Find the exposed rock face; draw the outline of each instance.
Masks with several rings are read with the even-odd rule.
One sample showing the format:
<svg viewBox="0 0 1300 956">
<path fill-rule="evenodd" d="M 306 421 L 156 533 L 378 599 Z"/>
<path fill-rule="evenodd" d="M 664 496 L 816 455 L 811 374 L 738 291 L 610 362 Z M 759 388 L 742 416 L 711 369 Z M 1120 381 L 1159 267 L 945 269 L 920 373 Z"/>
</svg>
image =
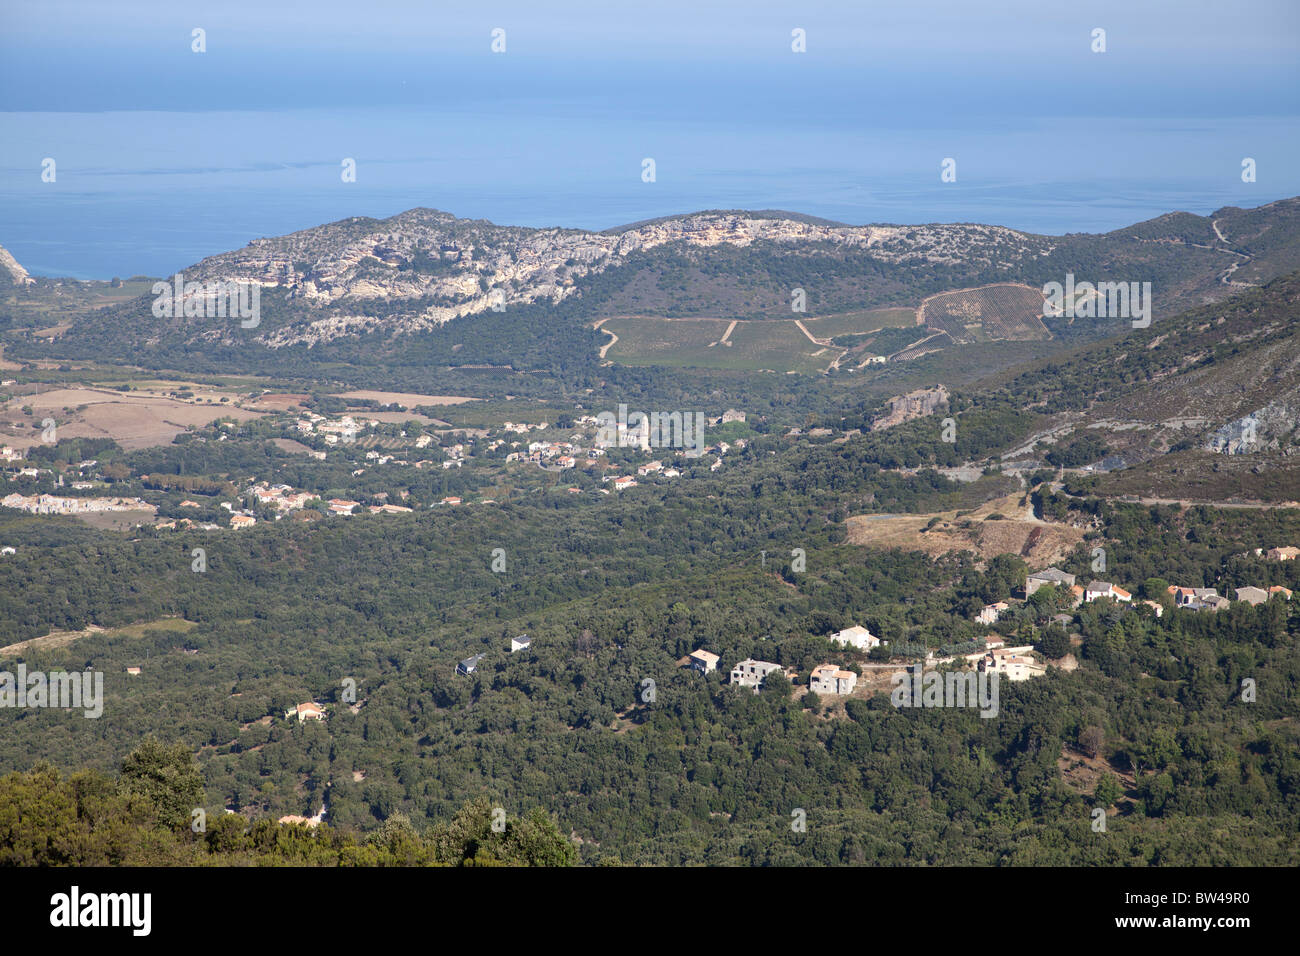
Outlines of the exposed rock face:
<svg viewBox="0 0 1300 956">
<path fill-rule="evenodd" d="M 949 396 L 947 389 L 941 384 L 932 389 L 920 389 L 890 399 L 890 410 L 871 424 L 873 431 L 888 428 L 916 418 L 932 415 L 941 407 L 946 406 Z"/>
<path fill-rule="evenodd" d="M 1300 418 L 1300 406 L 1292 405 L 1280 399 L 1216 429 L 1207 436 L 1204 446 L 1206 450 L 1231 455 L 1242 454 L 1281 447 L 1281 438 L 1293 433 Z"/>
<path fill-rule="evenodd" d="M 15 285 L 26 285 L 34 282 L 27 272 L 14 258 L 8 251 L 0 246 L 0 270 L 4 270 L 11 278 Z"/>
<path fill-rule="evenodd" d="M 819 244 L 868 250 L 873 257 L 889 262 L 998 261 L 1043 253 L 1044 240 L 1001 227 L 960 225 L 850 227 L 740 213 L 700 213 L 599 233 L 571 229 L 502 227 L 485 221 L 462 220 L 435 210 L 413 209 L 387 220 L 349 219 L 281 237 L 256 240 L 243 249 L 206 259 L 185 271 L 186 281 L 254 281 L 266 288 L 284 288 L 294 298 L 325 313 L 321 319 L 262 333 L 261 341 L 272 347 L 323 341 L 364 330 L 378 322 L 370 317 L 346 314 L 348 301 L 385 300 L 389 307 L 383 325 L 396 331 L 415 331 L 495 308 L 545 301 L 557 304 L 575 292 L 577 280 L 618 264 L 634 253 L 673 243 L 699 248 L 727 244 L 744 247 L 754 243 Z M 393 300 L 410 300 L 410 313 L 391 315 Z"/>
</svg>

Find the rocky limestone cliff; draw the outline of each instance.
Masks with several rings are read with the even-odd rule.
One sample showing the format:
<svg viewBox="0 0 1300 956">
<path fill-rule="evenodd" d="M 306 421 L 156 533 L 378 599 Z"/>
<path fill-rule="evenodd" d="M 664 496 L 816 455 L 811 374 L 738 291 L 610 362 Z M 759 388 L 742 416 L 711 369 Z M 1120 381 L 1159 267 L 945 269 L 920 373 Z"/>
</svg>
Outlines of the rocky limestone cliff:
<svg viewBox="0 0 1300 956">
<path fill-rule="evenodd" d="M 0 267 L 11 279 L 14 285 L 21 285 L 32 284 L 35 280 L 31 278 L 27 272 L 6 249 L 0 246 Z"/>
<path fill-rule="evenodd" d="M 872 431 L 885 429 L 916 418 L 928 416 L 947 404 L 949 397 L 946 387 L 941 384 L 932 389 L 919 389 L 900 396 L 893 397 L 890 401 L 890 410 L 872 423 Z"/>
<path fill-rule="evenodd" d="M 265 332 L 260 340 L 272 347 L 324 341 L 375 327 L 379 319 L 350 313 L 348 302 L 382 299 L 400 313 L 383 319 L 384 326 L 413 332 L 487 310 L 538 302 L 557 303 L 574 294 L 578 280 L 619 264 L 632 254 L 670 244 L 699 248 L 727 244 L 742 247 L 761 242 L 790 245 L 819 243 L 862 250 L 884 262 L 1004 261 L 1045 252 L 1044 240 L 1001 227 L 970 225 L 886 226 L 854 227 L 742 213 L 698 213 L 599 233 L 573 229 L 504 227 L 480 220 L 462 220 L 436 210 L 414 209 L 385 220 L 353 218 L 280 237 L 255 240 L 241 250 L 211 257 L 184 271 L 186 281 L 253 281 L 266 288 L 284 288 L 291 297 L 323 312 L 321 318 Z M 411 301 L 412 311 L 401 314 L 401 301 Z"/>
</svg>

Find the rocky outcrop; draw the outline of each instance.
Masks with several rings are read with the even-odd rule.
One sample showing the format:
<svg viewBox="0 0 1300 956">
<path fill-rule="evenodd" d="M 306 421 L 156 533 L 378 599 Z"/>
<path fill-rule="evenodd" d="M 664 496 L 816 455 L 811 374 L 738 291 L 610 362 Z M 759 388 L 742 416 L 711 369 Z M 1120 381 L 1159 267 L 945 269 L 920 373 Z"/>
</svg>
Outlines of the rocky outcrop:
<svg viewBox="0 0 1300 956">
<path fill-rule="evenodd" d="M 14 285 L 23 285 L 32 284 L 35 280 L 30 277 L 28 273 L 5 248 L 0 247 L 0 271 L 8 275 Z"/>
<path fill-rule="evenodd" d="M 919 389 L 891 399 L 889 412 L 872 422 L 872 431 L 885 429 L 916 418 L 932 415 L 940 408 L 947 405 L 949 394 L 945 387 L 941 384 L 931 389 Z"/>
<path fill-rule="evenodd" d="M 1294 435 L 1300 415 L 1300 405 L 1290 404 L 1283 400 L 1278 400 L 1213 430 L 1207 437 L 1203 447 L 1212 452 L 1231 455 L 1244 454 L 1269 449 L 1279 449 L 1283 438 Z"/>
</svg>

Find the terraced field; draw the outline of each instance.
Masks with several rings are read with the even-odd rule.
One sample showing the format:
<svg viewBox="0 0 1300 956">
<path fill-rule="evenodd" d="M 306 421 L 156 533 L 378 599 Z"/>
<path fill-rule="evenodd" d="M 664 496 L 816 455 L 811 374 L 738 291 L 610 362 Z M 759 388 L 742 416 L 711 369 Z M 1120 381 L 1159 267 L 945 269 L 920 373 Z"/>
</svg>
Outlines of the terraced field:
<svg viewBox="0 0 1300 956">
<path fill-rule="evenodd" d="M 935 330 L 947 332 L 955 344 L 1011 340 L 1018 341 L 1047 339 L 1052 336 L 1042 322 L 1043 297 L 1041 290 L 1019 284 L 997 284 L 974 289 L 961 290 L 934 295 L 923 302 L 920 311 L 924 324 Z"/>
<path fill-rule="evenodd" d="M 810 340 L 793 320 L 767 320 L 739 321 L 719 319 L 668 319 L 637 316 L 610 319 L 600 326 L 618 337 L 606 354 L 606 359 L 627 365 L 640 365 L 808 372 L 822 372 L 842 350 L 821 345 Z"/>
<path fill-rule="evenodd" d="M 1040 318 L 1042 293 L 1027 286 L 1005 284 L 932 296 L 920 309 L 894 308 L 857 311 L 824 316 L 766 320 L 670 319 L 641 315 L 616 317 L 601 321 L 599 328 L 613 336 L 602 357 L 621 364 L 813 373 L 823 372 L 837 361 L 859 368 L 870 355 L 893 354 L 928 337 L 928 344 L 895 356 L 905 361 L 954 344 L 1008 340 L 1026 341 L 1051 338 Z M 924 310 L 925 326 L 917 322 L 918 312 Z"/>
</svg>

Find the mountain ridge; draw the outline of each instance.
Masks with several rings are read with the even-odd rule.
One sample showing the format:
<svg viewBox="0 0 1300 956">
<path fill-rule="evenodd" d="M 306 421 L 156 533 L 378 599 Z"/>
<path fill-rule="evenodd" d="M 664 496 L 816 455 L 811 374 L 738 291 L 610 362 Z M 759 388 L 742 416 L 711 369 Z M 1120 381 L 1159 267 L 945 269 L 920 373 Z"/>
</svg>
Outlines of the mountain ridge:
<svg viewBox="0 0 1300 956">
<path fill-rule="evenodd" d="M 234 321 L 155 312 L 151 294 L 79 317 L 57 335 L 64 344 L 123 355 L 162 348 L 278 351 L 339 343 L 397 339 L 435 332 L 451 324 L 486 319 L 520 325 L 520 335 L 537 342 L 545 323 L 591 324 L 610 317 L 801 319 L 885 308 L 918 308 L 927 296 L 1011 282 L 1035 288 L 1070 274 L 1095 281 L 1150 281 L 1157 290 L 1156 317 L 1212 302 L 1300 267 L 1300 197 L 1251 208 L 1225 207 L 1206 217 L 1175 211 L 1109 233 L 1044 236 L 985 224 L 849 225 L 783 211 L 710 210 L 648 220 L 598 232 L 576 228 L 503 226 L 420 206 L 384 219 L 354 216 L 280 236 L 257 238 L 242 248 L 210 256 L 179 272 L 193 286 L 184 298 L 206 299 L 215 282 L 250 282 L 261 290 L 261 315 L 251 328 Z M 1050 337 L 1071 340 L 1106 337 L 1119 329 L 1101 321 L 1049 318 Z M 802 312 L 793 307 L 801 290 L 807 302 Z M 991 314 L 991 328 L 1011 328 Z"/>
</svg>

